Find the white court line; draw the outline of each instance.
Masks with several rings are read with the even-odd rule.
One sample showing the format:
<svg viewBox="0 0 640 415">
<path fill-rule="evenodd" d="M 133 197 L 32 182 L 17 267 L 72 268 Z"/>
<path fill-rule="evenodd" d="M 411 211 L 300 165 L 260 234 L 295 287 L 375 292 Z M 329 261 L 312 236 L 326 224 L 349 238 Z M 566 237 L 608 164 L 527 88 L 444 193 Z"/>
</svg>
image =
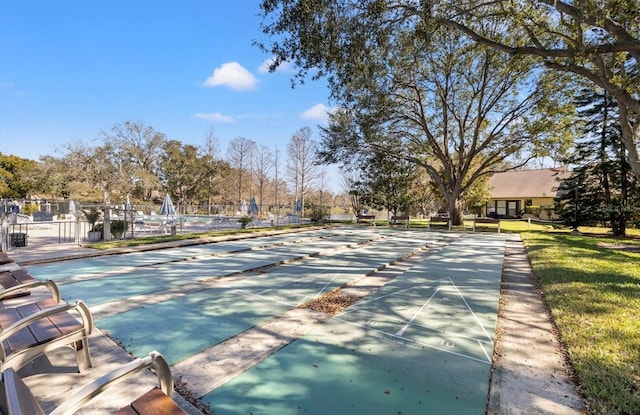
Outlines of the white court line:
<svg viewBox="0 0 640 415">
<path fill-rule="evenodd" d="M 335 272 L 332 277 L 322 288 L 319 292 L 312 297 L 310 298 L 314 299 L 319 297 L 329 285 L 330 284 L 336 279 L 339 274 L 338 272 Z M 310 296 L 306 296 L 296 305 L 299 306 L 303 304 L 304 304 L 309 297 Z M 342 267 L 345 268 L 345 266 Z"/>
<path fill-rule="evenodd" d="M 396 338 L 406 342 L 433 349 L 437 350 L 460 357 L 479 362 L 484 363 L 491 364 L 491 359 L 487 358 L 487 360 L 480 359 L 476 357 L 467 355 L 449 350 L 444 348 L 439 347 L 423 343 L 408 338 L 402 337 L 397 335 L 373 328 L 369 327 L 364 327 L 360 325 L 347 321 L 341 320 L 348 324 L 354 325 L 354 326 L 367 329 L 389 337 Z M 488 357 L 485 352 L 485 357 Z"/>
<path fill-rule="evenodd" d="M 464 334 L 449 331 L 421 324 L 414 323 L 413 326 L 430 331 L 449 336 L 474 342 L 483 343 L 489 345 L 493 345 L 493 341 L 489 341 Z M 402 323 L 406 320 L 375 312 L 366 310 L 357 310 L 381 319 L 378 320 L 385 320 L 392 323 L 395 322 Z M 332 318 L 364 329 L 372 328 L 369 325 L 357 323 L 340 317 L 348 313 L 342 313 Z M 390 332 L 385 332 L 379 329 L 375 329 L 391 336 L 398 335 Z M 411 340 L 409 337 L 403 337 L 404 339 Z"/>
<path fill-rule="evenodd" d="M 409 326 L 422 311 L 431 301 L 435 295 L 439 292 L 440 288 L 441 287 L 438 287 L 429 298 L 413 316 L 399 331 L 394 334 L 398 336 L 402 337 L 405 332 Z"/>
<path fill-rule="evenodd" d="M 464 302 L 466 306 L 471 313 L 473 317 L 481 328 L 484 333 L 489 340 L 493 341 L 492 337 L 489 334 L 484 327 L 484 326 L 480 321 L 476 314 L 471 308 L 466 300 L 464 296 L 460 291 L 458 287 L 451 280 L 452 286 L 458 293 L 460 297 Z"/>
<path fill-rule="evenodd" d="M 456 291 L 456 292 L 463 302 L 468 311 L 470 312 L 476 322 L 483 332 L 490 344 L 493 344 L 493 339 L 486 330 L 484 326 L 480 321 L 475 312 L 473 311 L 458 287 L 450 277 L 446 277 L 438 280 L 435 280 L 430 284 L 412 286 L 405 289 L 395 291 L 389 294 L 369 299 L 371 300 L 359 301 L 356 305 L 356 307 L 348 309 L 344 314 L 346 314 L 363 309 L 360 306 L 372 301 L 398 295 L 403 292 L 416 289 L 416 287 L 429 289 L 435 283 L 444 281 L 448 281 L 451 285 L 443 286 L 438 286 L 428 301 L 442 288 L 453 287 Z M 416 316 L 415 316 L 407 323 L 410 324 Z M 401 335 L 407 329 L 403 327 Z M 420 311 L 425 307 L 423 306 Z"/>
<path fill-rule="evenodd" d="M 431 287 L 431 285 L 435 284 L 440 281 L 447 280 L 447 278 L 443 278 L 441 279 L 432 281 L 425 284 L 418 284 L 404 289 L 396 290 L 391 293 L 385 295 L 373 297 L 367 300 L 364 299 L 359 301 L 348 309 L 344 314 L 346 314 L 352 311 L 357 311 L 362 308 L 360 306 L 377 300 L 395 296 L 399 296 L 399 294 L 410 290 L 415 290 L 417 286 L 421 288 L 426 287 Z"/>
</svg>

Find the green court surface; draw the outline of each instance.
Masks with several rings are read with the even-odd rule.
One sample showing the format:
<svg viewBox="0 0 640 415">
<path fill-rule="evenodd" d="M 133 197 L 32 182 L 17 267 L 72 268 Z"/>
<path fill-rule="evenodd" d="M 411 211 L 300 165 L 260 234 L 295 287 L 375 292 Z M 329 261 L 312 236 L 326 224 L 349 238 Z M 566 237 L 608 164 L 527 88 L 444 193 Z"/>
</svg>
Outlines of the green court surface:
<svg viewBox="0 0 640 415">
<path fill-rule="evenodd" d="M 302 257 L 340 249 L 368 240 L 377 235 L 348 232 L 332 232 L 320 231 L 320 236 L 315 234 L 293 235 L 285 235 L 279 239 L 272 237 L 204 245 L 200 246 L 121 255 L 102 258 L 91 258 L 29 267 L 28 271 L 38 279 L 54 279 L 60 286 L 63 297 L 67 300 L 83 299 L 88 305 L 96 305 L 137 295 L 147 294 L 198 281 L 204 281 L 257 268 L 263 267 Z M 152 261 L 144 259 L 145 254 L 152 257 Z"/>
<path fill-rule="evenodd" d="M 273 236 L 227 241 L 223 242 L 147 251 L 133 252 L 121 255 L 110 255 L 99 257 L 92 257 L 68 261 L 30 266 L 29 270 L 31 274 L 42 279 L 46 278 L 53 279 L 57 281 L 72 278 L 99 276 L 114 272 L 129 273 L 138 268 L 168 264 L 196 258 L 204 258 L 216 255 L 235 253 L 262 247 L 271 247 L 313 241 L 316 248 L 322 246 L 322 242 L 326 238 L 329 248 L 332 240 L 342 243 L 359 242 L 372 235 L 364 235 L 351 231 L 326 229 Z"/>
<path fill-rule="evenodd" d="M 357 280 L 426 248 L 424 259 L 376 291 L 246 371 L 201 398 L 218 414 L 426 414 L 430 413 L 483 414 L 486 406 L 505 243 L 503 235 L 459 234 L 363 227 L 318 231 L 88 259 L 27 267 L 29 272 L 40 279 L 51 278 L 59 282 L 63 299 L 82 299 L 91 307 L 102 306 L 95 323 L 135 356 L 144 356 L 151 350 L 160 350 L 170 363 L 187 362 L 190 357 L 239 334 L 323 294 Z M 144 303 L 131 302 L 133 296 L 146 298 Z M 241 273 L 259 268 L 262 272 Z"/>
<path fill-rule="evenodd" d="M 203 398 L 217 414 L 421 414 L 484 414 L 488 390 L 504 248 L 504 239 L 465 237 L 422 262 L 378 291 L 286 347 Z"/>
<path fill-rule="evenodd" d="M 384 247 L 374 243 L 338 253 L 329 257 L 311 259 L 283 266 L 276 272 L 266 273 L 228 282 L 222 281 L 212 288 L 111 316 L 97 320 L 96 324 L 116 338 L 134 355 L 140 356 L 153 347 L 161 350 L 169 362 L 173 364 L 254 326 L 261 322 L 290 310 L 307 301 L 357 279 L 401 256 L 407 255 L 426 242 L 422 240 L 390 237 L 384 240 Z"/>
</svg>

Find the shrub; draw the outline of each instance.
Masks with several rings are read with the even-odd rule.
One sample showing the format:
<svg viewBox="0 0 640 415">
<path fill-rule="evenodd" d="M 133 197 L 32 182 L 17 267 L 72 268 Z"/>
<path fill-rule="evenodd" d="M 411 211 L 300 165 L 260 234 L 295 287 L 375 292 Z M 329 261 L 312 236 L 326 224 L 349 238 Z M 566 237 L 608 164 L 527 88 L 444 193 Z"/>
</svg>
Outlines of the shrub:
<svg viewBox="0 0 640 415">
<path fill-rule="evenodd" d="M 309 214 L 309 218 L 314 222 L 323 222 L 330 214 L 329 209 L 323 206 L 315 204 L 309 204 L 308 207 L 310 211 Z"/>
<path fill-rule="evenodd" d="M 119 238 L 123 234 L 125 230 L 126 222 L 122 220 L 112 220 L 110 223 L 110 232 L 114 237 Z M 93 231 L 100 232 L 103 234 L 104 230 L 104 225 L 105 224 L 101 223 L 94 226 Z"/>
<path fill-rule="evenodd" d="M 86 220 L 87 220 L 90 225 L 90 228 L 89 232 L 100 231 L 101 233 L 102 229 L 99 229 L 101 230 L 96 229 L 96 223 L 99 219 L 101 214 L 99 210 L 95 208 L 91 208 L 90 210 L 81 210 L 82 214 Z"/>
<path fill-rule="evenodd" d="M 249 216 L 241 216 L 238 220 L 241 225 L 242 229 L 246 228 L 249 223 L 253 221 L 253 217 Z"/>
</svg>

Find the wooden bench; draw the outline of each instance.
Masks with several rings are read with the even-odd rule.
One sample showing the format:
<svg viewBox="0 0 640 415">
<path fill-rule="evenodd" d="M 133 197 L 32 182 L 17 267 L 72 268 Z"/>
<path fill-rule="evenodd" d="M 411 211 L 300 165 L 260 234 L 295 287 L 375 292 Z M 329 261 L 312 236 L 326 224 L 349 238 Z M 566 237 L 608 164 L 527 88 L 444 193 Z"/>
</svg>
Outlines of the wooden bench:
<svg viewBox="0 0 640 415">
<path fill-rule="evenodd" d="M 2 265 L 12 263 L 14 262 L 6 253 L 2 252 L 0 252 L 0 265 Z"/>
<path fill-rule="evenodd" d="M 404 227 L 405 228 L 409 228 L 409 223 L 410 217 L 407 215 L 395 215 L 391 217 L 391 220 L 390 225 L 393 224 L 398 224 L 398 222 L 402 222 L 401 223 Z"/>
<path fill-rule="evenodd" d="M 14 286 L 32 282 L 37 280 L 29 274 L 26 270 L 20 268 L 15 270 L 3 271 L 0 275 L 0 284 L 5 288 L 10 288 Z"/>
<path fill-rule="evenodd" d="M 30 290 L 38 287 L 42 287 L 46 288 L 50 291 L 51 297 L 55 300 L 56 304 L 60 302 L 60 293 L 58 288 L 54 281 L 50 280 L 44 281 L 39 281 L 34 279 L 30 281 L 25 280 L 25 282 L 21 284 L 15 284 L 0 291 L 0 310 L 3 310 L 2 301 L 13 298 L 30 295 L 31 291 Z"/>
<path fill-rule="evenodd" d="M 360 223 L 366 223 L 370 225 L 371 226 L 376 226 L 375 221 L 375 215 L 361 214 L 357 216 L 357 222 Z"/>
<path fill-rule="evenodd" d="M 473 232 L 477 231 L 478 226 L 476 225 L 480 224 L 482 228 L 483 227 L 487 229 L 495 229 L 496 227 L 492 226 L 483 226 L 486 225 L 497 225 L 497 234 L 498 233 L 500 233 L 500 219 L 496 218 L 474 218 L 473 223 Z"/>
<path fill-rule="evenodd" d="M 429 228 L 427 229 L 431 230 L 437 227 L 437 228 L 441 228 L 445 227 L 447 230 L 451 231 L 452 227 L 451 221 L 450 219 L 445 217 L 434 216 L 429 218 Z"/>
<path fill-rule="evenodd" d="M 4 296 L 3 299 L 5 299 L 22 296 L 28 295 L 31 293 L 28 290 L 24 289 L 24 285 L 32 283 L 38 281 L 23 269 L 19 268 L 14 270 L 4 271 L 0 272 L 0 285 L 5 289 L 12 289 L 17 286 L 22 286 L 22 289 L 12 290 L 12 297 Z"/>
<path fill-rule="evenodd" d="M 0 363 L 3 369 L 10 368 L 17 370 L 32 360 L 45 352 L 63 347 L 70 346 L 74 349 L 79 371 L 83 371 L 91 366 L 91 361 L 89 351 L 88 336 L 92 333 L 93 323 L 91 314 L 87 306 L 81 300 L 74 304 L 60 303 L 58 298 L 54 297 L 12 308 L 0 309 Z M 79 320 L 69 312 L 73 312 L 81 316 Z"/>
<path fill-rule="evenodd" d="M 187 415 L 173 400 L 173 380 L 169 365 L 159 352 L 153 351 L 148 356 L 133 361 L 97 379 L 81 388 L 50 413 L 50 415 L 70 415 L 76 412 L 89 401 L 119 382 L 138 375 L 143 370 L 152 367 L 158 378 L 158 387 L 154 388 L 115 413 L 119 415 L 155 415 L 159 414 L 166 415 Z M 6 391 L 7 401 L 22 399 L 28 401 L 28 398 L 35 401 L 30 392 L 19 377 L 15 376 L 18 382 L 23 384 L 25 389 L 18 393 Z M 15 412 L 19 414 L 33 413 L 31 412 Z M 5 379 L 5 389 L 8 382 Z M 24 408 L 29 409 L 28 403 Z"/>
</svg>

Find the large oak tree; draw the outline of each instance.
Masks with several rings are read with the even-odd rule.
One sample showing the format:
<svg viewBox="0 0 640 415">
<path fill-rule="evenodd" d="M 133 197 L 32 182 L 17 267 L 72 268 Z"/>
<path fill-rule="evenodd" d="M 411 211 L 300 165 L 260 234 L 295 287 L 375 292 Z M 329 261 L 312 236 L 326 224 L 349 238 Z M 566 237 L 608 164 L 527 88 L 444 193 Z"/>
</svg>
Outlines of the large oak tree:
<svg viewBox="0 0 640 415">
<path fill-rule="evenodd" d="M 561 122 L 559 107 L 550 101 L 553 90 L 550 78 L 540 77 L 536 83 L 531 80 L 532 59 L 508 55 L 440 30 L 421 36 L 415 36 L 416 27 L 390 27 L 380 20 L 369 29 L 353 18 L 360 10 L 339 9 L 335 1 L 336 10 L 313 11 L 315 19 L 302 15 L 306 28 L 287 27 L 299 36 L 297 42 L 291 37 L 288 43 L 275 43 L 273 51 L 280 54 L 281 60 L 292 59 L 301 67 L 318 66 L 321 73 L 328 76 L 333 97 L 340 102 L 342 108 L 331 117 L 330 127 L 324 130 L 324 161 L 349 164 L 353 156 L 382 152 L 388 156 L 410 161 L 424 168 L 441 193 L 454 223 L 461 224 L 464 194 L 482 177 L 507 164 L 514 166 L 524 164 L 535 152 L 536 145 L 551 137 L 555 139 Z M 499 23 L 488 20 L 485 24 L 498 33 L 502 28 Z M 311 41 L 319 36 L 318 44 Z"/>
<path fill-rule="evenodd" d="M 273 68 L 286 60 L 297 65 L 301 79 L 310 69 L 319 70 L 313 74 L 318 78 L 326 75 L 334 86 L 344 80 L 344 69 L 360 66 L 368 60 L 367 56 L 401 32 L 429 43 L 434 32 L 443 27 L 464 34 L 474 41 L 511 55 L 529 56 L 545 66 L 554 70 L 579 76 L 610 93 L 616 99 L 622 131 L 621 139 L 628 152 L 629 163 L 636 175 L 640 177 L 640 168 L 638 142 L 640 131 L 638 120 L 640 113 L 640 22 L 638 18 L 640 0 L 586 0 L 582 1 L 538 0 L 479 2 L 475 0 L 345 0 L 323 1 L 297 0 L 262 0 L 263 32 L 268 35 L 270 44 L 262 43 L 262 47 L 274 54 Z M 487 20 L 500 22 L 501 31 L 496 31 L 486 25 Z"/>
</svg>

